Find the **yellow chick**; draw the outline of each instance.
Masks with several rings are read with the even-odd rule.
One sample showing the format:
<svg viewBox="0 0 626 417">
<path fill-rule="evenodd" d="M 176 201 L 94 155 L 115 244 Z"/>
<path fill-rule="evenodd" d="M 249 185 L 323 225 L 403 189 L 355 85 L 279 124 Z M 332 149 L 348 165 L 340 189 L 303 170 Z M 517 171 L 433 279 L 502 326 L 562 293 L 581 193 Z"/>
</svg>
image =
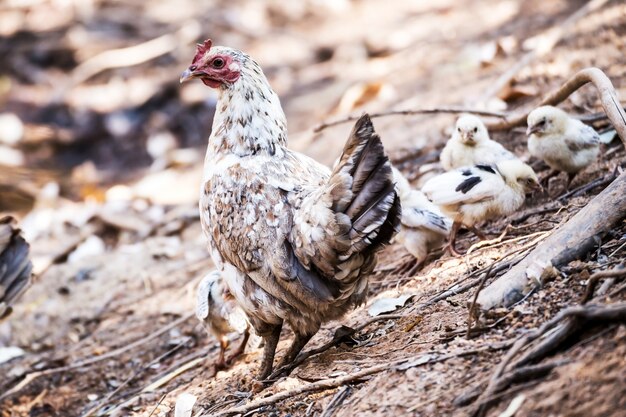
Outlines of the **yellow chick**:
<svg viewBox="0 0 626 417">
<path fill-rule="evenodd" d="M 489 134 L 486 127 L 479 117 L 471 115 L 463 115 L 457 120 L 455 129 L 451 137 L 443 149 L 440 156 L 440 162 L 445 170 L 451 170 L 456 168 L 478 164 L 492 164 L 502 160 L 515 159 L 515 155 L 505 148 L 499 143 L 490 139 Z"/>
<path fill-rule="evenodd" d="M 598 156 L 601 140 L 597 132 L 591 127 L 574 118 L 569 117 L 567 113 L 555 107 L 549 106 L 542 106 L 532 111 L 527 118 L 528 149 L 531 155 L 542 160 L 555 171 L 565 171 L 568 175 L 568 185 L 576 174 L 594 161 Z"/>
<path fill-rule="evenodd" d="M 412 188 L 407 180 L 397 169 L 393 168 L 394 179 L 396 183 L 396 187 L 402 206 L 401 230 L 396 237 L 416 259 L 417 264 L 411 268 L 411 271 L 417 270 L 424 262 L 429 252 L 442 246 L 450 232 L 452 221 L 442 213 L 438 206 L 434 204 L 420 191 Z"/>
<path fill-rule="evenodd" d="M 538 178 L 530 166 L 517 159 L 501 161 L 493 165 L 478 165 L 456 169 L 432 178 L 424 184 L 422 190 L 431 201 L 442 209 L 443 213 L 450 217 L 454 220 L 452 227 L 448 248 L 453 255 L 460 255 L 455 246 L 456 235 L 461 226 L 465 226 L 482 239 L 483 235 L 476 228 L 476 224 L 482 221 L 496 217 L 509 214 L 521 207 L 525 200 L 525 194 L 540 187 Z"/>
<path fill-rule="evenodd" d="M 250 334 L 248 318 L 228 290 L 223 281 L 221 273 L 214 269 L 202 279 L 198 286 L 196 294 L 196 315 L 206 329 L 216 337 L 220 343 L 220 350 L 218 359 L 215 365 L 216 369 L 224 369 L 231 361 L 244 352 Z M 229 345 L 228 333 L 235 333 L 244 334 L 241 343 L 228 359 L 225 359 L 225 352 Z"/>
</svg>

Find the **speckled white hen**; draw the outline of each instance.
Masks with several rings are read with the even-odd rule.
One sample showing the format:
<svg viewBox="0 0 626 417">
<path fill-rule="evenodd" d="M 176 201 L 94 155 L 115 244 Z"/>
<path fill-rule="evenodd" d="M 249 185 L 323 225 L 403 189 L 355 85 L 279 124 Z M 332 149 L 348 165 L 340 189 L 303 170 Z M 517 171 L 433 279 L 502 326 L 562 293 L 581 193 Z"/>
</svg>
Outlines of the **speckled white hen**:
<svg viewBox="0 0 626 417">
<path fill-rule="evenodd" d="M 528 149 L 531 155 L 542 160 L 555 171 L 565 171 L 569 177 L 568 184 L 576 174 L 597 159 L 601 140 L 597 132 L 591 127 L 578 120 L 571 117 L 565 112 L 555 107 L 549 106 L 542 106 L 532 111 L 527 118 Z"/>
<path fill-rule="evenodd" d="M 226 287 L 219 271 L 214 270 L 203 277 L 198 286 L 196 296 L 196 315 L 206 329 L 216 337 L 220 344 L 220 351 L 218 359 L 215 365 L 217 369 L 225 368 L 231 361 L 244 352 L 249 336 L 249 322 L 244 312 L 235 301 L 233 296 Z M 235 332 L 243 335 L 240 344 L 226 360 L 225 352 L 229 345 L 228 335 Z"/>
<path fill-rule="evenodd" d="M 482 234 L 476 228 L 476 224 L 482 221 L 514 212 L 524 203 L 526 193 L 536 189 L 540 188 L 538 179 L 531 167 L 518 159 L 501 161 L 493 165 L 478 165 L 456 169 L 432 178 L 425 183 L 422 190 L 430 200 L 441 208 L 443 212 L 454 220 L 450 236 L 449 250 L 454 254 L 459 254 L 455 248 L 455 241 L 457 232 L 462 225 L 471 230 L 481 238 Z"/>
<path fill-rule="evenodd" d="M 218 91 L 218 100 L 206 156 L 200 203 L 201 220 L 214 262 L 220 270 L 229 289 L 248 316 L 255 332 L 265 340 L 264 354 L 258 378 L 265 379 L 272 372 L 274 355 L 283 324 L 288 323 L 295 333 L 295 339 L 283 357 L 281 365 L 291 363 L 324 322 L 338 318 L 365 300 L 369 277 L 376 263 L 376 252 L 396 234 L 401 214 L 399 199 L 395 191 L 391 167 L 380 140 L 367 115 L 358 120 L 346 144 L 339 162 L 333 171 L 306 156 L 288 149 L 286 121 L 278 97 L 271 88 L 259 65 L 243 52 L 225 47 L 216 47 L 208 40 L 199 45 L 191 66 L 181 75 L 181 82 L 195 78 Z"/>
<path fill-rule="evenodd" d="M 422 192 L 411 187 L 408 181 L 397 168 L 393 168 L 394 176 L 402 207 L 402 214 L 401 227 L 396 239 L 404 245 L 408 252 L 416 258 L 417 264 L 414 268 L 420 268 L 430 251 L 441 247 L 450 232 L 452 220 L 443 214 L 438 206 L 432 203 Z"/>
<path fill-rule="evenodd" d="M 516 159 L 515 155 L 500 144 L 494 140 L 490 139 L 488 131 L 481 119 L 473 115 L 463 115 L 457 120 L 454 132 L 443 149 L 440 156 L 440 162 L 445 170 L 449 170 L 461 167 L 470 166 L 478 164 L 493 164 L 503 160 L 512 159 Z"/>
</svg>

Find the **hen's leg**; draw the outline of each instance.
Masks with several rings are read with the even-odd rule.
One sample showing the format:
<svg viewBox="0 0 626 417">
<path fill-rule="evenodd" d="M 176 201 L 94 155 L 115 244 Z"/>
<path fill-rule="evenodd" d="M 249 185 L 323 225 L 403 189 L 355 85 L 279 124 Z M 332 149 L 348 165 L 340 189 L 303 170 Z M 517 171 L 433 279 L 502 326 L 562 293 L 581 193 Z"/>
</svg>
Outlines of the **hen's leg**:
<svg viewBox="0 0 626 417">
<path fill-rule="evenodd" d="M 249 329 L 247 327 L 244 332 L 243 337 L 241 342 L 235 351 L 232 352 L 226 360 L 226 363 L 229 364 L 235 359 L 239 356 L 244 353 L 246 345 L 250 335 Z"/>
<path fill-rule="evenodd" d="M 258 379 L 263 380 L 267 378 L 272 371 L 274 358 L 276 349 L 282 328 L 282 322 L 281 324 L 272 326 L 269 331 L 269 332 L 261 334 L 265 343 L 263 357 L 258 375 Z"/>
<path fill-rule="evenodd" d="M 295 338 L 293 342 L 281 360 L 277 368 L 280 368 L 293 362 L 304 347 L 313 336 L 315 334 L 300 334 L 296 333 Z"/>
</svg>

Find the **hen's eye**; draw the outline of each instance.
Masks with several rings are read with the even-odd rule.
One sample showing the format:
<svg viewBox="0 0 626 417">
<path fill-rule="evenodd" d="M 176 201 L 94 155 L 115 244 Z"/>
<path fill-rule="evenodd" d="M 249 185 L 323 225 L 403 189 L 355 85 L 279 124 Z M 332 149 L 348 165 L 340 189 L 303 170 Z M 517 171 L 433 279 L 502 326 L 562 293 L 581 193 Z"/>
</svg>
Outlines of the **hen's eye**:
<svg viewBox="0 0 626 417">
<path fill-rule="evenodd" d="M 215 58 L 212 62 L 211 64 L 213 68 L 220 69 L 224 66 L 225 62 L 223 59 L 219 58 Z"/>
<path fill-rule="evenodd" d="M 197 68 L 197 66 L 195 65 L 191 65 L 189 68 L 190 71 L 195 71 Z"/>
</svg>

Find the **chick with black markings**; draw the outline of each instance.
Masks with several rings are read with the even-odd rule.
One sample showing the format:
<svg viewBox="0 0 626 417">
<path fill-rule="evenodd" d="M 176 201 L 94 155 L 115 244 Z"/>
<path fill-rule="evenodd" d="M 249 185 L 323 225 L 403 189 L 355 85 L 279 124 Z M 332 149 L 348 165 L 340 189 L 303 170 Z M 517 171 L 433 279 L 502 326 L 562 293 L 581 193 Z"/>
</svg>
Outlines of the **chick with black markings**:
<svg viewBox="0 0 626 417">
<path fill-rule="evenodd" d="M 501 161 L 492 165 L 478 165 L 456 169 L 432 178 L 425 183 L 422 190 L 431 201 L 442 209 L 443 213 L 450 217 L 454 220 L 452 227 L 448 248 L 452 254 L 456 255 L 460 254 L 455 247 L 457 233 L 461 226 L 465 226 L 482 239 L 482 233 L 475 227 L 479 222 L 512 213 L 524 204 L 526 193 L 541 187 L 538 178 L 530 166 L 517 159 Z"/>
</svg>

